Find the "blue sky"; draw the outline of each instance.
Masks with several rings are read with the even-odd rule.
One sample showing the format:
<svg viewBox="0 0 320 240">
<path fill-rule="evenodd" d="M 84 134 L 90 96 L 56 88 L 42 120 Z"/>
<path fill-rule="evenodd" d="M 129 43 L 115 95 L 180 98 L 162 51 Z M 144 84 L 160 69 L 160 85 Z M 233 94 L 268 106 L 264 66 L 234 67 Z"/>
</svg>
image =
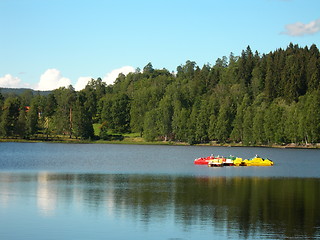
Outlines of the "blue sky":
<svg viewBox="0 0 320 240">
<path fill-rule="evenodd" d="M 267 53 L 278 48 L 285 48 L 292 42 L 303 47 L 315 44 L 320 48 L 320 0 L 314 0 L 179 0 L 120 0 L 114 1 L 100 0 L 0 0 L 0 32 L 0 87 L 28 87 L 45 90 L 71 84 L 79 90 L 84 86 L 88 79 L 100 77 L 110 84 L 120 71 L 126 73 L 138 67 L 142 69 L 150 61 L 155 68 L 165 68 L 171 71 L 188 60 L 194 61 L 200 66 L 207 63 L 214 64 L 217 58 L 228 55 L 232 52 L 238 56 L 249 44 L 253 51 L 257 50 L 261 53 Z"/>
</svg>

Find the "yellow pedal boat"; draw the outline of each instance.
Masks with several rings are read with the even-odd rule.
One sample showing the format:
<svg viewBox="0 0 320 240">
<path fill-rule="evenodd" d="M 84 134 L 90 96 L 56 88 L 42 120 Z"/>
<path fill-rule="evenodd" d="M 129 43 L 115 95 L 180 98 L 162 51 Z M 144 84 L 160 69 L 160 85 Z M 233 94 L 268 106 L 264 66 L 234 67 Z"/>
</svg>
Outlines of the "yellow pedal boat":
<svg viewBox="0 0 320 240">
<path fill-rule="evenodd" d="M 234 165 L 237 166 L 272 166 L 274 165 L 273 161 L 272 161 L 268 159 L 264 159 L 256 155 L 254 158 L 248 160 L 248 159 L 243 160 L 242 158 L 236 158 L 234 161 Z"/>
</svg>

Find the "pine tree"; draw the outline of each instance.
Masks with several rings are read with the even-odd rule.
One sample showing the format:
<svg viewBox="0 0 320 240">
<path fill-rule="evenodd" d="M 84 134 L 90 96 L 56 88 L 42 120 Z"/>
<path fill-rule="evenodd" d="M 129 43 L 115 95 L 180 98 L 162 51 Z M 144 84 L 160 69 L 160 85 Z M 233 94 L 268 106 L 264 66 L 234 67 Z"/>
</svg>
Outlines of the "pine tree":
<svg viewBox="0 0 320 240">
<path fill-rule="evenodd" d="M 207 142 L 209 138 L 208 137 L 209 118 L 210 116 L 208 107 L 208 103 L 206 100 L 202 100 L 199 112 L 198 113 L 196 125 L 196 129 L 195 133 L 196 141 L 202 143 Z"/>
<path fill-rule="evenodd" d="M 26 124 L 26 111 L 24 107 L 22 107 L 19 112 L 19 115 L 17 123 L 17 134 L 18 134 L 20 138 L 25 138 L 27 137 Z"/>
<path fill-rule="evenodd" d="M 246 145 L 248 145 L 252 143 L 253 141 L 253 133 L 252 129 L 253 125 L 253 115 L 254 117 L 253 107 L 249 106 L 246 109 L 243 120 L 243 143 Z"/>
<path fill-rule="evenodd" d="M 231 121 L 232 121 L 230 112 L 231 110 L 230 106 L 228 102 L 224 103 L 226 104 L 221 105 L 218 116 L 215 128 L 215 135 L 218 141 L 221 142 L 226 142 L 229 138 L 232 129 L 231 125 Z"/>
<path fill-rule="evenodd" d="M 241 104 L 238 106 L 236 115 L 234 120 L 232 124 L 233 128 L 230 138 L 234 141 L 237 142 L 241 142 L 243 139 L 243 126 L 245 114 L 247 108 L 250 104 L 250 99 L 248 95 L 249 94 L 246 94 L 243 99 Z"/>
<path fill-rule="evenodd" d="M 275 71 L 272 54 L 269 54 L 267 57 L 267 66 L 266 70 L 265 87 L 265 92 L 267 99 L 271 102 L 277 95 L 276 89 L 275 76 L 274 71 Z"/>
<path fill-rule="evenodd" d="M 17 133 L 17 125 L 19 116 L 20 106 L 20 100 L 16 97 L 10 97 L 5 100 L 1 117 L 1 134 L 5 137 L 15 136 Z"/>
<path fill-rule="evenodd" d="M 172 131 L 175 138 L 175 140 L 180 141 L 184 141 L 184 142 L 188 141 L 188 129 L 189 115 L 190 115 L 189 111 L 185 108 L 181 107 L 181 105 L 180 101 L 175 101 L 173 105 L 174 108 L 172 120 Z"/>
<path fill-rule="evenodd" d="M 196 143 L 196 130 L 197 120 L 199 112 L 199 106 L 200 106 L 199 102 L 196 102 L 193 106 L 191 111 L 189 119 L 187 125 L 188 139 L 188 143 L 192 144 Z"/>
<path fill-rule="evenodd" d="M 113 124 L 112 124 L 114 132 L 122 133 L 129 132 L 130 130 L 130 101 L 129 97 L 125 94 L 119 94 L 114 97 L 110 111 L 111 112 L 112 120 Z"/>
<path fill-rule="evenodd" d="M 79 92 L 74 106 L 72 123 L 73 127 L 73 130 L 76 137 L 80 137 L 82 139 L 93 139 L 94 137 L 94 133 L 92 120 L 92 116 L 90 111 L 89 108 L 91 107 L 85 104 L 86 100 L 86 94 L 83 90 L 82 92 Z"/>
</svg>

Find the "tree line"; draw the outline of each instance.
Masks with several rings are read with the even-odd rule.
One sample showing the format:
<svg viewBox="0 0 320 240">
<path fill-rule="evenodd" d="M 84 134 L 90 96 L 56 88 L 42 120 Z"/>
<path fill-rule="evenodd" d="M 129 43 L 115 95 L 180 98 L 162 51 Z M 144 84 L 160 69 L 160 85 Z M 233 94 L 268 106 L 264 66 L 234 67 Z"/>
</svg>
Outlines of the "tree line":
<svg viewBox="0 0 320 240">
<path fill-rule="evenodd" d="M 320 51 L 315 44 L 303 48 L 290 43 L 286 49 L 278 49 L 267 54 L 259 54 L 256 50 L 254 53 L 249 46 L 237 57 L 232 53 L 227 57 L 218 58 L 213 66 L 208 63 L 200 67 L 193 61 L 189 61 L 177 67 L 176 72 L 170 72 L 165 69 L 154 69 L 150 62 L 142 70 L 138 68 L 135 72 L 127 75 L 120 74 L 113 85 L 106 85 L 100 78 L 91 80 L 83 90 L 76 92 L 72 86 L 57 89 L 45 96 L 27 92 L 18 96 L 0 97 L 1 115 L 0 134 L 4 137 L 14 137 L 29 138 L 40 133 L 48 138 L 60 134 L 83 139 L 94 139 L 93 123 L 97 123 L 101 127 L 100 138 L 109 140 L 111 135 L 132 132 L 139 133 L 146 141 L 158 140 L 187 142 L 191 144 L 213 142 L 223 143 L 228 142 L 242 143 L 246 145 L 302 143 L 319 143 L 320 138 Z"/>
</svg>

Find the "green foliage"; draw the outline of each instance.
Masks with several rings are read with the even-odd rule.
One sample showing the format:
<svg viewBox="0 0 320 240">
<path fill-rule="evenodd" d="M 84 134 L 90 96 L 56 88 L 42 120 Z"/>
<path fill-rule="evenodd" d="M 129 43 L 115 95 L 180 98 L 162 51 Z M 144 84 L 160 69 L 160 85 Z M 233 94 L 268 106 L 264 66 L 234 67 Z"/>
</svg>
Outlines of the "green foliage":
<svg viewBox="0 0 320 240">
<path fill-rule="evenodd" d="M 73 110 L 74 104 L 76 97 L 76 93 L 72 86 L 69 86 L 69 88 L 62 87 L 54 91 L 54 96 L 56 100 L 57 104 L 57 108 L 55 113 L 54 116 L 54 124 L 56 128 L 56 133 L 60 134 L 67 135 L 71 138 L 73 133 L 72 130 L 73 126 L 72 125 Z"/>
<path fill-rule="evenodd" d="M 304 138 L 306 142 L 312 143 L 316 143 L 320 141 L 320 91 L 318 90 L 319 91 L 314 91 L 306 95 L 306 99 L 302 113 L 301 119 L 307 123 L 304 126 L 304 131 L 303 138 Z"/>
<path fill-rule="evenodd" d="M 106 123 L 108 128 L 113 131 L 116 132 L 122 133 L 129 132 L 130 130 L 130 101 L 129 97 L 125 94 L 121 93 L 123 94 L 118 93 L 120 94 L 111 95 L 107 95 L 104 100 L 103 105 L 103 109 L 101 115 L 101 117 L 102 121 Z"/>
<path fill-rule="evenodd" d="M 154 141 L 160 134 L 159 135 L 158 123 L 157 125 L 159 118 L 158 109 L 154 109 L 146 113 L 144 121 L 144 127 L 145 131 L 144 132 L 144 137 L 146 140 L 147 141 Z"/>
<path fill-rule="evenodd" d="M 226 143 L 229 138 L 230 134 L 232 130 L 231 121 L 231 111 L 230 106 L 228 103 L 221 105 L 217 119 L 215 127 L 215 133 L 216 139 L 220 142 L 224 143 L 225 141 Z"/>
<path fill-rule="evenodd" d="M 158 127 L 160 135 L 164 136 L 164 139 L 167 140 L 172 133 L 172 124 L 173 110 L 172 101 L 169 96 L 164 96 L 166 97 L 163 97 L 159 104 L 158 111 L 159 116 L 161 116 L 158 121 Z"/>
<path fill-rule="evenodd" d="M 184 142 L 188 141 L 188 122 L 190 113 L 189 112 L 186 108 L 182 107 L 181 108 L 181 103 L 179 101 L 175 101 L 177 102 L 174 102 L 174 112 L 172 118 L 172 131 L 174 138 L 178 141 L 184 141 Z"/>
<path fill-rule="evenodd" d="M 109 140 L 109 135 L 107 126 L 104 124 L 102 124 L 100 129 L 99 136 L 101 139 L 105 140 Z"/>
<path fill-rule="evenodd" d="M 32 103 L 29 110 L 27 114 L 26 123 L 26 130 L 28 135 L 32 135 L 36 133 L 37 133 L 38 129 L 39 115 L 39 107 L 36 102 Z"/>
<path fill-rule="evenodd" d="M 265 117 L 264 116 L 265 110 L 266 108 L 264 103 L 263 105 L 257 106 L 254 110 L 253 108 L 254 114 L 252 121 L 252 137 L 251 141 L 256 144 L 265 144 L 266 142 L 265 132 L 263 127 L 265 123 L 264 122 Z"/>
<path fill-rule="evenodd" d="M 92 120 L 92 116 L 95 114 L 89 110 L 92 110 L 90 104 L 86 104 L 88 101 L 88 95 L 84 92 L 86 91 L 80 91 L 77 96 L 77 98 L 73 108 L 73 112 L 72 123 L 74 135 L 81 138 L 82 139 L 93 139 L 94 137 L 94 132 Z M 90 97 L 89 100 L 90 102 Z"/>
<path fill-rule="evenodd" d="M 203 100 L 200 107 L 197 118 L 195 132 L 195 136 L 196 142 L 204 143 L 208 141 L 209 137 L 208 136 L 208 132 L 209 124 L 208 117 L 211 116 L 207 113 L 209 113 L 209 107 L 208 102 L 207 100 Z"/>
<path fill-rule="evenodd" d="M 245 114 L 243 120 L 243 142 L 245 145 L 249 145 L 253 143 L 253 129 L 252 131 L 253 123 L 253 108 L 252 106 L 248 106 L 245 112 Z"/>
<path fill-rule="evenodd" d="M 243 127 L 245 117 L 248 112 L 246 110 L 250 105 L 250 100 L 248 95 L 245 95 L 245 96 L 242 101 L 241 105 L 238 106 L 236 115 L 234 120 L 232 124 L 233 128 L 233 129 L 230 136 L 232 140 L 236 142 L 240 142 L 243 141 L 244 137 L 244 125 Z"/>
<path fill-rule="evenodd" d="M 26 122 L 26 113 L 25 109 L 21 110 L 20 109 L 19 116 L 19 117 L 17 121 L 17 134 L 18 134 L 20 138 L 25 138 L 27 137 Z"/>
<path fill-rule="evenodd" d="M 104 124 L 101 125 L 99 136 L 101 140 L 102 139 L 108 141 L 112 141 L 116 140 L 121 141 L 125 138 L 124 137 L 123 135 L 115 134 L 111 134 L 109 131 L 108 127 Z"/>
<path fill-rule="evenodd" d="M 1 125 L 0 131 L 1 129 L 1 135 L 5 137 L 13 136 L 17 135 L 18 131 L 18 122 L 20 107 L 20 102 L 19 98 L 15 97 L 10 97 L 5 100 L 1 116 Z"/>
<path fill-rule="evenodd" d="M 28 90 L 11 96 L 0 94 L 0 134 L 4 137 L 31 137 L 40 133 L 45 134 L 48 138 L 52 135 L 64 135 L 84 139 L 94 139 L 93 124 L 102 126 L 99 134 L 102 139 L 118 139 L 117 134 L 136 132 L 150 142 L 156 139 L 194 143 L 204 143 L 213 141 L 224 142 L 241 142 L 248 145 L 255 144 L 318 143 L 320 139 L 320 52 L 314 43 L 311 47 L 302 48 L 291 43 L 286 49 L 278 49 L 267 54 L 260 55 L 257 51 L 253 52 L 249 46 L 236 57 L 232 52 L 228 58 L 224 56 L 217 59 L 212 67 L 209 63 L 200 67 L 193 61 L 189 60 L 177 67 L 177 73 L 171 73 L 165 69 L 155 69 L 150 61 L 144 68 L 128 75 L 120 74 L 113 84 L 107 86 L 100 78 L 91 80 L 83 90 L 77 92 L 71 87 L 57 89 L 45 95 Z M 31 107 L 25 112 L 26 107 Z"/>
</svg>

